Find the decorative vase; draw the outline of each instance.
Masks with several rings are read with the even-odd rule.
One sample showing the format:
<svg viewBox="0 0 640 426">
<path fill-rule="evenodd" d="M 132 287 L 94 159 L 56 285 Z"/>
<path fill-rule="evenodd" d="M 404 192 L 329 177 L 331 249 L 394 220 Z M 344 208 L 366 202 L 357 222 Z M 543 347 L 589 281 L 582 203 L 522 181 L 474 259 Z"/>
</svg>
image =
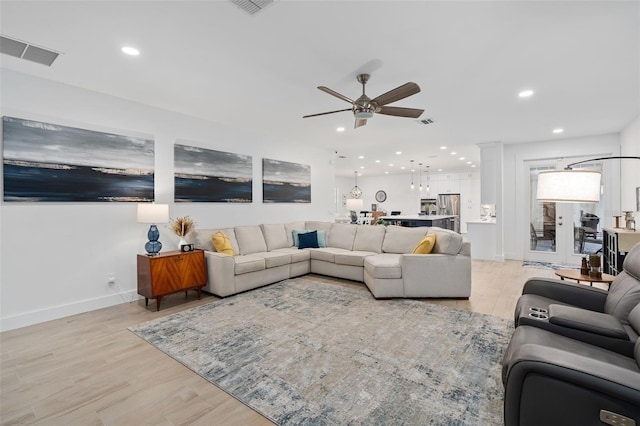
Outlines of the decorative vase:
<svg viewBox="0 0 640 426">
<path fill-rule="evenodd" d="M 184 236 L 180 236 L 180 238 L 178 244 L 178 248 L 180 249 L 182 245 L 184 245 L 188 244 L 188 243 Z"/>
</svg>

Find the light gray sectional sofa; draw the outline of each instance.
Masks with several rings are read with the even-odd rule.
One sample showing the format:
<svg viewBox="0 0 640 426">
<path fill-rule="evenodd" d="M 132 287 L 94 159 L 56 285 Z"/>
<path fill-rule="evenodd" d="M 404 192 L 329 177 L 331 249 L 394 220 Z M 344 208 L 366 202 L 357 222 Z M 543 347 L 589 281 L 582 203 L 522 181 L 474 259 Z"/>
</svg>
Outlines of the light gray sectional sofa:
<svg viewBox="0 0 640 426">
<path fill-rule="evenodd" d="M 469 243 L 463 241 L 461 235 L 451 231 L 434 227 L 409 228 L 393 226 L 356 225 L 314 221 L 281 224 L 266 224 L 219 229 L 196 229 L 190 237 L 197 248 L 205 249 L 209 282 L 204 290 L 219 296 L 224 297 L 290 278 L 312 273 L 364 282 L 375 298 L 469 298 L 471 290 L 471 263 Z M 294 245 L 294 230 L 324 232 L 326 247 L 300 249 Z M 221 230 L 230 240 L 235 252 L 234 256 L 216 252 L 212 242 L 212 235 Z M 411 254 L 416 246 L 427 234 L 436 233 L 436 243 L 431 254 Z"/>
</svg>

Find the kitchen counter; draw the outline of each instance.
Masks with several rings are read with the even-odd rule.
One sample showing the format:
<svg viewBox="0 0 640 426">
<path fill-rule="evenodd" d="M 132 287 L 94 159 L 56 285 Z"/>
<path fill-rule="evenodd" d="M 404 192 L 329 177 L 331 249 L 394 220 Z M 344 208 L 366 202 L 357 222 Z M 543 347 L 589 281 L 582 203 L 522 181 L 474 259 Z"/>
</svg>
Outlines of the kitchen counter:
<svg viewBox="0 0 640 426">
<path fill-rule="evenodd" d="M 453 215 L 398 215 L 396 216 L 383 216 L 379 219 L 382 219 L 389 224 L 395 224 L 407 227 L 416 227 L 420 226 L 439 227 L 446 229 L 455 230 L 455 222 L 459 216 Z"/>
</svg>

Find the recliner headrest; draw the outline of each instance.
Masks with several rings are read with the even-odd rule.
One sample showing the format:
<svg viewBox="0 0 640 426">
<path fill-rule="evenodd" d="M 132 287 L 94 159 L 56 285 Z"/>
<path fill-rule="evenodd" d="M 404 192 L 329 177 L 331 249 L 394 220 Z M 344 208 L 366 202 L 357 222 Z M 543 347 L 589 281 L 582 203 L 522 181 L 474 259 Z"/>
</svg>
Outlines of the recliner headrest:
<svg viewBox="0 0 640 426">
<path fill-rule="evenodd" d="M 624 261 L 623 265 L 623 269 L 630 275 L 636 279 L 640 281 L 640 243 L 637 243 L 627 254 Z"/>
</svg>

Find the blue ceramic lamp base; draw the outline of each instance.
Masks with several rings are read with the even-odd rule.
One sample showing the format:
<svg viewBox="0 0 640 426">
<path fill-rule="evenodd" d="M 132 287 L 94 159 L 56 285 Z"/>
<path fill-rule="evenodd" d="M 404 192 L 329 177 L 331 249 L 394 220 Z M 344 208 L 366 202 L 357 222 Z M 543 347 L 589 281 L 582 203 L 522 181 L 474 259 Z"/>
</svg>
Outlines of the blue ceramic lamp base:
<svg viewBox="0 0 640 426">
<path fill-rule="evenodd" d="M 145 245 L 145 249 L 149 256 L 153 256 L 158 255 L 162 247 L 162 242 L 158 241 L 159 237 L 159 232 L 157 226 L 154 224 L 152 224 L 148 232 L 148 237 L 149 241 Z"/>
</svg>

